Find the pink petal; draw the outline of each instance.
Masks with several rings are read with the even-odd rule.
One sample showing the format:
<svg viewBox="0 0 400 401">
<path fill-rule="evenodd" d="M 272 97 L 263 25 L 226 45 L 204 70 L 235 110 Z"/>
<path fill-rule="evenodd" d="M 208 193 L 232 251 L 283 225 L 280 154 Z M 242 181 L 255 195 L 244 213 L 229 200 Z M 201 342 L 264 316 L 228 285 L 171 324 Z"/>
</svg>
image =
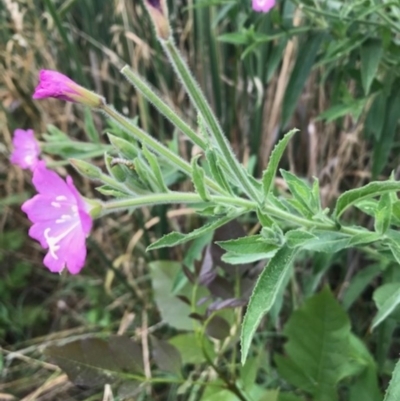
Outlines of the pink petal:
<svg viewBox="0 0 400 401">
<path fill-rule="evenodd" d="M 252 7 L 254 11 L 267 13 L 268 12 L 275 6 L 275 0 L 252 0 Z"/>
<path fill-rule="evenodd" d="M 16 129 L 14 132 L 13 141 L 14 149 L 11 155 L 10 160 L 13 164 L 18 165 L 22 168 L 25 169 L 29 168 L 33 171 L 39 161 L 40 149 L 39 145 L 35 138 L 33 130 L 28 130 Z"/>
</svg>

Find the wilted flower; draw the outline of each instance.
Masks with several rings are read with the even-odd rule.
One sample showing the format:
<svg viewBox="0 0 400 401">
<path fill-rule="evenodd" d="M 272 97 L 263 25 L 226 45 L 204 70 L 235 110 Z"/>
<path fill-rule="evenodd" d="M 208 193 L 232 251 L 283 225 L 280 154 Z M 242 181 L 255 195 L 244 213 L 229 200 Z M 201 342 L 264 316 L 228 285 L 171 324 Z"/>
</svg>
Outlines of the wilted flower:
<svg viewBox="0 0 400 401">
<path fill-rule="evenodd" d="M 29 169 L 33 171 L 39 161 L 40 148 L 38 143 L 35 138 L 33 129 L 28 130 L 16 129 L 13 136 L 13 141 L 14 149 L 11 155 L 10 160 L 12 163 L 17 165 L 24 169 Z"/>
<path fill-rule="evenodd" d="M 82 87 L 63 74 L 56 71 L 48 70 L 40 70 L 39 83 L 35 90 L 33 97 L 35 99 L 49 98 L 50 97 L 72 102 L 83 104 L 92 107 L 99 107 L 104 103 L 104 99 L 100 96 Z"/>
<path fill-rule="evenodd" d="M 268 12 L 275 6 L 275 0 L 252 0 L 252 7 L 254 11 L 267 13 Z"/>
<path fill-rule="evenodd" d="M 86 257 L 86 238 L 90 232 L 92 225 L 92 219 L 89 213 L 91 207 L 81 196 L 75 187 L 71 177 L 67 177 L 66 182 L 54 172 L 47 169 L 44 162 L 39 162 L 33 173 L 33 183 L 38 193 L 22 205 L 22 209 L 33 224 L 29 231 L 29 235 L 40 243 L 42 247 L 49 250 L 44 259 L 44 264 L 51 272 L 61 272 L 66 266 L 71 274 L 78 274 L 84 265 Z"/>
</svg>

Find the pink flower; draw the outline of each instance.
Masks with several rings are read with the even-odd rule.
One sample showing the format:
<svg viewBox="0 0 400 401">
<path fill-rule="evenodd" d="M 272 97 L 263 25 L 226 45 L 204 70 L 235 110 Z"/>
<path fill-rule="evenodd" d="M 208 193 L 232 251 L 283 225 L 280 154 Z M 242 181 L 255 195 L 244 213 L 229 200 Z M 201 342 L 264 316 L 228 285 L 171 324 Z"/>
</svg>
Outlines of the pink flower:
<svg viewBox="0 0 400 401">
<path fill-rule="evenodd" d="M 275 0 L 252 0 L 252 7 L 254 11 L 267 13 L 268 12 L 275 6 Z"/>
<path fill-rule="evenodd" d="M 63 74 L 56 71 L 48 70 L 40 70 L 39 83 L 35 90 L 33 97 L 35 99 L 49 98 L 50 97 L 72 102 L 83 104 L 93 107 L 99 107 L 104 103 L 104 99 L 100 96 L 82 87 Z"/>
<path fill-rule="evenodd" d="M 11 155 L 10 160 L 13 164 L 17 165 L 24 169 L 29 169 L 33 171 L 37 164 L 39 160 L 40 149 L 39 145 L 34 136 L 34 131 L 30 129 L 28 130 L 16 129 L 14 132 L 13 141 L 14 149 Z"/>
<path fill-rule="evenodd" d="M 66 266 L 71 274 L 78 274 L 86 262 L 86 246 L 85 241 L 92 227 L 92 219 L 89 213 L 90 207 L 88 203 L 83 200 L 74 185 L 71 177 L 67 177 L 66 182 L 54 172 L 47 169 L 44 162 L 39 162 L 33 173 L 33 183 L 38 193 L 22 205 L 22 209 L 33 224 L 29 231 L 29 235 L 40 243 L 42 247 L 49 250 L 44 259 L 44 264 L 51 272 L 61 272 Z"/>
</svg>

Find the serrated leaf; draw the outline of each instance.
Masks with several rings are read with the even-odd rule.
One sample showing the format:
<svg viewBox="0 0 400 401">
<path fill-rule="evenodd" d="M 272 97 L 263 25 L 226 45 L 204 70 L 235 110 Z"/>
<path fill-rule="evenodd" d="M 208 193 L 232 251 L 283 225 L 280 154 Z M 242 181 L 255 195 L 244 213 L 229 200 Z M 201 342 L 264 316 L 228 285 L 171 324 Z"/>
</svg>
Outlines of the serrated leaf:
<svg viewBox="0 0 400 401">
<path fill-rule="evenodd" d="M 337 383 L 351 372 L 347 366 L 350 355 L 350 324 L 348 316 L 335 299 L 329 289 L 325 288 L 318 294 L 307 300 L 304 305 L 293 313 L 284 328 L 284 333 L 289 341 L 284 345 L 286 357 L 277 355 L 275 359 L 280 375 L 295 387 L 300 388 L 312 395 L 314 400 L 335 401 L 339 400 L 336 389 Z"/>
<path fill-rule="evenodd" d="M 172 247 L 192 240 L 212 231 L 234 219 L 238 215 L 229 215 L 210 222 L 197 229 L 193 230 L 191 233 L 185 234 L 178 232 L 172 232 L 164 236 L 147 247 L 147 251 L 167 247 Z"/>
<path fill-rule="evenodd" d="M 284 280 L 287 270 L 291 268 L 291 263 L 295 254 L 295 250 L 284 245 L 275 255 L 261 273 L 258 279 L 250 299 L 248 307 L 242 323 L 241 338 L 241 361 L 244 365 L 248 354 L 253 336 L 262 318 L 272 307 Z"/>
<path fill-rule="evenodd" d="M 305 243 L 310 240 L 318 238 L 315 235 L 307 231 L 300 229 L 293 229 L 295 230 L 290 230 L 286 232 L 285 237 L 286 242 L 289 247 L 294 248 L 302 246 Z"/>
<path fill-rule="evenodd" d="M 192 180 L 196 191 L 204 201 L 209 201 L 210 199 L 208 191 L 204 183 L 205 175 L 204 169 L 200 167 L 197 162 L 200 156 L 201 155 L 198 156 L 193 158 L 191 163 L 192 167 Z"/>
<path fill-rule="evenodd" d="M 362 200 L 376 196 L 380 196 L 385 193 L 396 192 L 400 191 L 400 182 L 386 181 L 375 181 L 368 184 L 363 187 L 350 190 L 344 193 L 338 198 L 334 212 L 334 215 L 338 218 L 342 215 L 345 210 L 356 203 Z"/>
<path fill-rule="evenodd" d="M 226 251 L 233 252 L 240 254 L 250 254 L 268 252 L 270 251 L 270 244 L 266 242 L 264 238 L 260 235 L 250 235 L 252 236 L 240 237 L 240 238 L 223 241 L 215 241 L 219 246 Z"/>
<path fill-rule="evenodd" d="M 387 231 L 390 225 L 392 212 L 391 195 L 390 193 L 384 193 L 381 197 L 378 203 L 378 206 L 376 210 L 375 217 L 375 229 L 378 233 L 383 234 Z"/>
<path fill-rule="evenodd" d="M 398 361 L 392 374 L 392 377 L 385 395 L 384 401 L 396 401 L 400 400 L 400 361 Z"/>
<path fill-rule="evenodd" d="M 370 87 L 375 76 L 383 53 L 383 48 L 382 44 L 380 40 L 373 39 L 369 39 L 363 43 L 360 49 L 361 61 L 361 78 L 364 91 L 365 95 L 368 95 Z"/>
<path fill-rule="evenodd" d="M 225 253 L 222 257 L 222 261 L 234 265 L 251 263 L 265 259 L 269 259 L 275 255 L 279 248 L 277 245 L 273 245 L 269 244 L 270 245 L 266 245 L 270 248 L 270 252 L 243 254 L 233 252 L 229 252 Z"/>
<path fill-rule="evenodd" d="M 275 178 L 280 161 L 289 141 L 296 132 L 298 132 L 298 129 L 293 129 L 286 134 L 275 146 L 271 153 L 267 167 L 263 174 L 262 180 L 264 196 L 266 198 L 270 192 Z"/>
<path fill-rule="evenodd" d="M 382 323 L 385 319 L 393 313 L 400 304 L 400 289 L 398 283 L 390 283 L 382 286 L 375 290 L 373 298 L 378 308 L 378 312 L 372 321 L 371 330 L 375 329 L 378 325 Z"/>
</svg>

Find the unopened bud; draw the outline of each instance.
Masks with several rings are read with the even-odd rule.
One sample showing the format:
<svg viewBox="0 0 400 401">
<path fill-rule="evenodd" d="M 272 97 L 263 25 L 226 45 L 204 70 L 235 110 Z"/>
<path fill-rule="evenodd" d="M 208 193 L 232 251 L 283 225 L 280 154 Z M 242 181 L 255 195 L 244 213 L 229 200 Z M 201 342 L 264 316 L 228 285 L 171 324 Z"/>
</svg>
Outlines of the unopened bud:
<svg viewBox="0 0 400 401">
<path fill-rule="evenodd" d="M 78 159 L 71 158 L 69 161 L 74 168 L 82 175 L 88 178 L 93 179 L 99 179 L 101 176 L 101 170 L 97 167 L 85 161 Z"/>
<path fill-rule="evenodd" d="M 145 4 L 148 11 L 153 22 L 156 32 L 157 37 L 164 40 L 168 40 L 171 35 L 171 29 L 169 24 L 168 11 L 167 7 L 166 0 L 145 0 Z"/>
</svg>

